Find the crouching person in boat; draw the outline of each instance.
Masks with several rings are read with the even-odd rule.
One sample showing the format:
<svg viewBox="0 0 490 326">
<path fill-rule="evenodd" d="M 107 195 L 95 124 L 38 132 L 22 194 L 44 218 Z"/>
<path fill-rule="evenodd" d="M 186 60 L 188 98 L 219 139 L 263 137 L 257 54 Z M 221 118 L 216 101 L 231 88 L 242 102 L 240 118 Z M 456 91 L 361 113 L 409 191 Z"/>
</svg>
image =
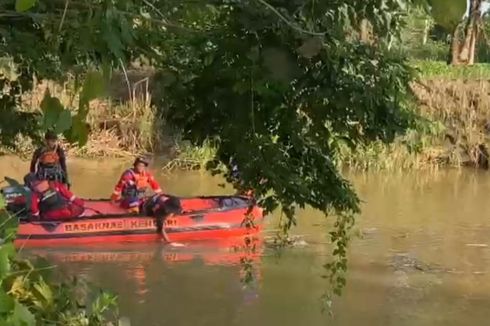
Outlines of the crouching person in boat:
<svg viewBox="0 0 490 326">
<path fill-rule="evenodd" d="M 32 174 L 29 179 L 30 187 L 32 191 L 30 208 L 32 217 L 35 219 L 44 220 L 60 220 L 74 218 L 80 216 L 84 210 L 84 201 L 76 197 L 62 182 L 48 180 L 45 178 L 40 178 Z"/>
<path fill-rule="evenodd" d="M 120 206 L 128 210 L 133 213 L 139 213 L 140 209 L 146 198 L 146 193 L 149 187 L 157 194 L 162 193 L 162 189 L 151 173 L 147 169 L 149 164 L 149 160 L 143 157 L 137 157 L 133 165 L 133 167 L 125 171 L 118 182 L 111 197 L 111 202 L 119 202 Z"/>
<path fill-rule="evenodd" d="M 166 219 L 171 217 L 182 213 L 182 208 L 181 203 L 179 198 L 173 196 L 161 194 L 156 194 L 150 198 L 144 203 L 143 208 L 146 215 L 155 217 L 157 225 L 157 233 L 162 235 L 165 241 L 169 242 L 168 237 L 164 229 L 164 224 Z"/>
<path fill-rule="evenodd" d="M 30 166 L 30 173 L 35 173 L 40 178 L 63 183 L 70 187 L 68 177 L 66 163 L 65 153 L 61 146 L 58 143 L 58 139 L 57 134 L 51 131 L 47 131 L 45 135 L 45 145 L 36 150 L 33 155 Z"/>
</svg>

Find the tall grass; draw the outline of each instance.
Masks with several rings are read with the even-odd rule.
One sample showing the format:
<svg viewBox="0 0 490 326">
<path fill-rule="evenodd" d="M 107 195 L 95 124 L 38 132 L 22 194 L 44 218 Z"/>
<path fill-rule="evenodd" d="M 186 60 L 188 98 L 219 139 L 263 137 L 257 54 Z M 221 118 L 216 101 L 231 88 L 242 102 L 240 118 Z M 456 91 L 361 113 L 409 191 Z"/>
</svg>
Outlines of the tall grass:
<svg viewBox="0 0 490 326">
<path fill-rule="evenodd" d="M 416 102 L 414 108 L 421 116 L 432 122 L 427 125 L 422 125 L 414 130 L 409 130 L 405 136 L 399 138 L 392 144 L 387 145 L 379 142 L 375 142 L 367 146 L 359 146 L 354 150 L 344 149 L 339 157 L 339 165 L 357 170 L 380 170 L 385 169 L 396 170 L 437 168 L 441 166 L 461 167 L 460 166 L 488 167 L 488 149 L 490 145 L 490 77 L 490 65 L 482 65 L 474 67 L 448 67 L 437 62 L 429 62 L 418 65 L 427 68 L 419 81 L 413 83 L 412 87 L 416 97 Z"/>
<path fill-rule="evenodd" d="M 176 169 L 191 170 L 204 169 L 207 163 L 215 159 L 216 153 L 216 144 L 210 140 L 206 140 L 202 146 L 196 146 L 180 140 L 176 140 L 175 147 L 176 154 L 174 158 L 169 161 L 162 169 L 169 172 Z"/>
<path fill-rule="evenodd" d="M 125 157 L 144 152 L 156 152 L 160 150 L 171 141 L 164 137 L 164 122 L 151 102 L 151 96 L 148 77 L 130 84 L 129 79 L 127 90 L 129 94 L 125 100 L 106 99 L 93 101 L 87 119 L 91 127 L 91 131 L 87 145 L 81 148 L 65 144 L 70 155 L 86 157 Z M 78 105 L 78 98 L 73 88 L 73 82 L 71 80 L 62 85 L 47 81 L 36 83 L 34 91 L 24 95 L 23 100 L 24 109 L 31 111 L 38 111 L 46 89 L 54 96 L 58 97 L 64 106 L 75 111 Z M 16 142 L 17 146 L 15 153 L 25 157 L 34 150 L 34 144 L 27 138 L 19 137 Z M 10 152 L 10 149 L 0 149 L 5 152 Z"/>
</svg>

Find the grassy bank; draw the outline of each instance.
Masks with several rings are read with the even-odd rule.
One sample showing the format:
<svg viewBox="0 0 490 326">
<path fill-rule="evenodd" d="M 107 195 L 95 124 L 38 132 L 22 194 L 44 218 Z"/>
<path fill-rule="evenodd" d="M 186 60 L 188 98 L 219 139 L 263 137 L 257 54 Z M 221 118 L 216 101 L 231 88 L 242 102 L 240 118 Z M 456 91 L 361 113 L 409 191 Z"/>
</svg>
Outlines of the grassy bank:
<svg viewBox="0 0 490 326">
<path fill-rule="evenodd" d="M 406 135 L 397 139 L 393 144 L 387 145 L 375 143 L 367 147 L 359 147 L 354 151 L 344 150 L 339 160 L 341 165 L 357 170 L 376 169 L 432 169 L 442 167 L 455 167 L 468 166 L 484 168 L 488 168 L 488 155 L 490 128 L 490 64 L 480 64 L 469 67 L 461 66 L 457 67 L 449 66 L 444 62 L 420 61 L 411 63 L 419 72 L 419 79 L 411 85 L 416 98 L 413 107 L 419 115 L 428 120 L 430 124 L 421 124 L 413 130 L 409 130 Z"/>
<path fill-rule="evenodd" d="M 436 79 L 449 80 L 453 79 L 462 80 L 490 80 L 490 64 L 486 63 L 481 63 L 470 66 L 451 66 L 442 61 L 414 61 L 410 64 L 418 70 L 421 80 L 432 79 Z"/>
<path fill-rule="evenodd" d="M 445 62 L 419 61 L 411 63 L 419 72 L 419 79 L 412 85 L 416 98 L 413 108 L 422 116 L 432 122 L 421 125 L 389 145 L 374 143 L 366 147 L 359 147 L 354 150 L 343 148 L 338 159 L 339 165 L 356 170 L 431 169 L 443 166 L 459 167 L 464 165 L 488 167 L 487 150 L 489 145 L 490 119 L 490 64 L 480 64 L 470 67 L 457 67 L 447 66 Z M 81 157 L 129 157 L 138 153 L 147 152 L 163 153 L 171 159 L 164 169 L 194 169 L 202 167 L 215 155 L 215 145 L 209 141 L 202 147 L 196 147 L 182 141 L 178 133 L 165 123 L 151 103 L 152 94 L 159 88 L 154 86 L 153 71 L 134 71 L 124 75 L 115 75 L 110 88 L 110 100 L 93 101 L 88 119 L 92 129 L 88 145 L 82 148 L 69 147 L 69 155 Z M 35 92 L 24 97 L 24 105 L 27 110 L 35 110 L 39 107 L 44 92 L 48 87 L 52 94 L 59 96 L 65 106 L 71 108 L 77 107 L 77 100 L 70 83 L 61 86 L 45 82 L 37 85 Z M 34 146 L 28 139 L 18 139 L 19 148 L 14 153 L 25 156 L 30 155 Z"/>
</svg>

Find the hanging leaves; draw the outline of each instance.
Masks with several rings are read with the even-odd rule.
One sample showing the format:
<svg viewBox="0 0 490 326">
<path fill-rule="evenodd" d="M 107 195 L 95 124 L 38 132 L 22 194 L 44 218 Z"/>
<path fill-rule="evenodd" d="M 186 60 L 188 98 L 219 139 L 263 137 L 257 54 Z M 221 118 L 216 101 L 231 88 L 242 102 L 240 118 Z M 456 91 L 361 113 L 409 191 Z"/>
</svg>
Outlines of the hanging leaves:
<svg viewBox="0 0 490 326">
<path fill-rule="evenodd" d="M 13 298 L 6 293 L 2 287 L 0 287 L 0 315 L 6 314 L 10 312 L 14 309 L 15 302 Z"/>
<path fill-rule="evenodd" d="M 76 114 L 70 117 L 59 101 L 49 96 L 43 105 L 43 126 L 63 133 L 68 140 L 82 145 L 87 142 L 89 130 L 86 120 L 92 99 L 104 96 L 105 84 L 103 76 L 95 70 L 103 66 L 105 72 L 143 56 L 156 68 L 171 69 L 174 77 L 166 84 L 163 107 L 170 107 L 168 119 L 193 142 L 202 143 L 209 139 L 218 139 L 216 160 L 227 164 L 233 156 L 240 169 L 241 177 L 237 187 L 254 190 L 262 205 L 269 211 L 280 206 L 287 218 L 282 226 L 286 229 L 296 224 L 295 213 L 298 207 L 310 206 L 326 214 L 330 212 L 354 214 L 359 211 L 359 201 L 349 182 L 343 178 L 334 163 L 340 140 L 356 145 L 379 140 L 388 142 L 408 128 L 413 120 L 406 108 L 411 74 L 404 58 L 397 57 L 381 46 L 362 44 L 352 41 L 351 33 L 363 19 L 371 23 L 373 32 L 383 41 L 396 37 L 403 22 L 406 1 L 397 0 L 329 1 L 207 1 L 183 3 L 179 1 L 158 1 L 148 5 L 147 1 L 87 1 L 88 6 L 99 10 L 72 9 L 66 12 L 66 17 L 52 14 L 64 11 L 64 1 L 39 0 L 43 5 L 33 7 L 24 0 L 22 8 L 31 8 L 37 12 L 9 29 L 18 33 L 5 35 L 3 51 L 20 64 L 26 84 L 34 75 L 61 81 L 69 72 L 85 77 Z M 335 243 L 343 249 L 349 222 L 337 224 Z M 16 99 L 22 90 L 29 90 L 32 86 L 28 85 L 10 96 L 9 109 L 21 106 Z M 339 250 L 337 255 L 345 255 L 345 250 Z"/>
<path fill-rule="evenodd" d="M 49 129 L 53 128 L 56 124 L 59 118 L 60 113 L 64 110 L 64 108 L 59 99 L 51 96 L 49 90 L 46 90 L 42 101 L 40 105 L 43 115 L 42 125 L 44 129 Z"/>
<path fill-rule="evenodd" d="M 4 246 L 0 247 L 0 277 L 4 277 L 10 270 L 10 263 L 9 258 L 3 247 Z"/>
<path fill-rule="evenodd" d="M 86 122 L 86 118 L 88 114 L 90 106 L 90 101 L 105 95 L 106 91 L 106 80 L 101 72 L 91 71 L 86 76 L 80 95 L 78 113 L 73 116 L 70 110 L 63 107 L 59 99 L 51 96 L 49 90 L 46 90 L 45 94 L 41 103 L 41 109 L 43 113 L 42 128 L 46 130 L 50 129 L 54 130 L 57 134 L 64 134 L 68 141 L 72 143 L 78 142 L 79 146 L 83 146 L 87 143 L 89 134 L 89 128 Z"/>
<path fill-rule="evenodd" d="M 117 304 L 117 300 L 113 295 L 103 292 L 94 297 L 90 294 L 82 299 L 77 289 L 79 282 L 63 283 L 53 280 L 46 281 L 42 268 L 47 268 L 47 266 L 38 265 L 34 266 L 31 262 L 18 258 L 12 241 L 7 238 L 7 242 L 0 245 L 0 325 L 24 326 L 37 325 L 45 325 L 48 319 L 50 325 L 85 325 L 86 321 L 90 321 L 90 325 L 103 325 L 114 324 L 118 317 L 115 313 L 113 321 L 106 318 L 107 312 L 113 310 Z M 1 212 L 0 220 L 4 221 L 8 216 L 5 212 Z M 4 231 L 2 225 L 0 231 Z"/>
<path fill-rule="evenodd" d="M 28 10 L 32 8 L 36 4 L 36 0 L 16 0 L 15 5 L 15 10 L 18 12 L 23 12 Z"/>
<path fill-rule="evenodd" d="M 50 129 L 55 131 L 58 135 L 70 129 L 72 125 L 72 116 L 69 110 L 64 108 L 59 99 L 51 96 L 48 90 L 47 90 L 41 103 L 41 109 L 43 113 L 42 126 L 43 129 L 46 130 Z"/>
<path fill-rule="evenodd" d="M 224 173 L 228 181 L 244 192 L 252 188 L 260 205 L 270 212 L 280 206 L 285 217 L 281 226 L 285 232 L 297 223 L 296 214 L 298 208 L 311 207 L 327 215 L 340 216 L 332 234 L 336 263 L 327 266 L 333 270 L 330 279 L 343 287 L 348 231 L 354 221 L 353 216 L 359 212 L 359 199 L 348 181 L 342 176 L 335 163 L 341 143 L 356 145 L 377 141 L 389 142 L 412 125 L 415 119 L 407 104 L 411 95 L 410 84 L 412 73 L 404 58 L 391 53 L 383 46 L 352 41 L 352 30 L 357 30 L 359 21 L 371 21 L 372 29 L 381 44 L 397 37 L 406 14 L 406 1 L 395 0 L 377 1 L 299 1 L 273 1 L 233 2 L 215 18 L 215 25 L 207 31 L 206 36 L 190 34 L 188 43 L 172 52 L 167 52 L 161 68 L 172 66 L 178 73 L 178 80 L 165 88 L 162 106 L 169 107 L 167 120 L 183 131 L 187 138 L 196 144 L 202 144 L 208 139 L 218 139 L 216 159 L 209 167 L 215 173 Z M 230 172 L 232 158 L 241 173 L 237 181 Z M 218 162 L 226 163 L 227 169 L 220 169 Z"/>
<path fill-rule="evenodd" d="M 17 326 L 32 326 L 36 325 L 36 321 L 34 316 L 29 310 L 26 306 L 16 301 L 15 301 L 13 313 L 11 317 L 12 324 Z"/>
<path fill-rule="evenodd" d="M 441 26 L 445 28 L 447 32 L 453 32 L 454 28 L 461 22 L 465 13 L 467 9 L 467 0 L 453 0 L 449 2 L 445 0 L 429 0 L 430 7 L 430 11 L 435 21 Z"/>
<path fill-rule="evenodd" d="M 80 95 L 79 105 L 79 109 L 78 114 L 82 120 L 85 119 L 88 113 L 90 101 L 100 97 L 104 96 L 106 92 L 106 81 L 102 73 L 95 71 L 91 71 L 87 73 Z"/>
<path fill-rule="evenodd" d="M 55 125 L 55 129 L 54 129 L 57 134 L 60 134 L 71 128 L 72 124 L 72 115 L 70 111 L 66 109 L 62 111 L 61 111 L 59 115 Z"/>
</svg>

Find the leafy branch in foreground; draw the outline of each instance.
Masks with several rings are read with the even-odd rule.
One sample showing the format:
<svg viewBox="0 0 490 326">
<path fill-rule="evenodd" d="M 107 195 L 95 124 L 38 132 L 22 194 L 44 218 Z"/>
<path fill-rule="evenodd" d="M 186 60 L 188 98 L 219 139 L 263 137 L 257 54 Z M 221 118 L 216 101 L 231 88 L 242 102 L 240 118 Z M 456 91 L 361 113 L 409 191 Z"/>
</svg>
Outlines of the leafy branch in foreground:
<svg viewBox="0 0 490 326">
<path fill-rule="evenodd" d="M 295 1 L 215 0 L 190 2 L 154 0 L 90 0 L 86 1 L 22 0 L 25 7 L 15 10 L 15 0 L 0 4 L 0 11 L 14 14 L 0 16 L 0 56 L 11 58 L 20 73 L 17 86 L 4 77 L 16 90 L 0 100 L 0 115 L 15 113 L 11 121 L 31 121 L 20 129 L 0 120 L 0 141 L 11 142 L 18 131 L 34 134 L 39 125 L 35 117 L 23 118 L 18 95 L 32 88 L 32 77 L 62 80 L 68 73 L 88 79 L 87 73 L 95 67 L 106 72 L 143 57 L 150 65 L 162 70 L 164 95 L 159 108 L 166 108 L 168 120 L 184 132 L 186 138 L 199 145 L 210 139 L 216 142 L 215 164 L 208 168 L 216 171 L 219 162 L 226 164 L 233 158 L 241 171 L 241 183 L 234 183 L 238 188 L 254 190 L 260 204 L 270 211 L 280 207 L 286 218 L 283 225 L 285 231 L 296 224 L 296 208 L 310 206 L 328 215 L 333 213 L 340 217 L 332 235 L 339 263 L 331 266 L 340 271 L 345 264 L 347 231 L 359 209 L 359 200 L 348 181 L 343 178 L 335 163 L 341 145 L 355 146 L 374 141 L 391 142 L 397 134 L 404 132 L 414 122 L 406 103 L 411 95 L 409 85 L 413 74 L 404 60 L 388 50 L 404 23 L 406 8 L 412 1 L 340 0 L 331 1 L 299 0 Z M 370 26 L 375 41 L 363 42 L 359 35 L 360 26 Z M 72 121 L 69 131 L 82 124 L 87 105 L 78 108 L 79 122 Z M 83 144 L 86 126 L 72 136 Z M 177 22 L 179 28 L 170 28 L 168 22 Z M 64 130 L 70 123 L 61 123 Z"/>
<path fill-rule="evenodd" d="M 4 211 L 4 207 L 0 205 L 0 239 L 5 242 L 0 243 L 0 324 L 7 326 L 22 325 L 26 326 L 43 325 L 59 325 L 82 326 L 114 325 L 117 321 L 117 304 L 116 297 L 108 293 L 102 292 L 89 305 L 88 300 L 88 292 L 84 288 L 82 283 L 76 277 L 69 283 L 53 282 L 50 273 L 55 266 L 35 266 L 28 260 L 19 258 L 18 253 L 14 247 L 10 231 L 15 220 Z M 0 203 L 4 203 L 1 197 Z"/>
</svg>

